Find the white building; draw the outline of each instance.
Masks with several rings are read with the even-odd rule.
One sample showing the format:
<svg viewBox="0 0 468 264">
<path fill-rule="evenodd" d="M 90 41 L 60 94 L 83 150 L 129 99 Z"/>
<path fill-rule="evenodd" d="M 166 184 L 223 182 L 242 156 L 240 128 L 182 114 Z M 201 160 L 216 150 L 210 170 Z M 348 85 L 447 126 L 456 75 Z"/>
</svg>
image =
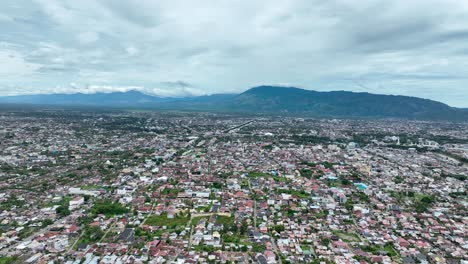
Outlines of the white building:
<svg viewBox="0 0 468 264">
<path fill-rule="evenodd" d="M 69 210 L 74 210 L 78 208 L 79 207 L 84 204 L 84 197 L 79 196 L 77 197 L 76 197 L 71 200 L 70 199 L 69 206 Z"/>
</svg>

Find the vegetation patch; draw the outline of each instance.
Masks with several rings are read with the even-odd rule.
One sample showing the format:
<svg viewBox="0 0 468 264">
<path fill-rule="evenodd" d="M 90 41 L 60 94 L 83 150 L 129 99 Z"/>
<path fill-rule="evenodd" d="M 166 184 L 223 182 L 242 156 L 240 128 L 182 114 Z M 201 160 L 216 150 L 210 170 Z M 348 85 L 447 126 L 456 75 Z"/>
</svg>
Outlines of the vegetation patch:
<svg viewBox="0 0 468 264">
<path fill-rule="evenodd" d="M 340 230 L 332 230 L 332 233 L 337 236 L 341 239 L 346 242 L 359 242 L 361 241 L 359 237 L 359 236 L 354 233 L 347 232 Z"/>
<path fill-rule="evenodd" d="M 301 199 L 305 199 L 310 197 L 312 195 L 302 190 L 284 189 L 278 189 L 277 192 L 279 194 L 283 193 L 285 194 L 289 194 L 297 197 Z"/>
<path fill-rule="evenodd" d="M 460 174 L 442 174 L 441 176 L 445 178 L 445 177 L 449 177 L 454 178 L 461 181 L 465 181 L 468 177 L 468 176 Z"/>
<path fill-rule="evenodd" d="M 84 229 L 83 233 L 77 245 L 82 244 L 89 244 L 97 242 L 103 237 L 105 233 L 103 232 L 99 226 L 91 226 L 87 225 Z"/>
<path fill-rule="evenodd" d="M 146 219 L 145 224 L 152 226 L 165 226 L 172 229 L 177 227 L 186 225 L 190 219 L 188 216 L 175 215 L 174 218 L 169 218 L 167 217 L 167 213 L 163 213 L 160 215 L 154 215 L 150 216 Z"/>
<path fill-rule="evenodd" d="M 421 213 L 426 212 L 431 206 L 435 201 L 435 198 L 432 196 L 430 195 L 420 194 L 415 197 L 414 208 L 416 212 Z"/>
<path fill-rule="evenodd" d="M 109 200 L 104 200 L 102 201 L 98 201 L 96 202 L 91 210 L 91 213 L 95 215 L 102 214 L 108 216 L 120 215 L 123 214 L 128 213 L 128 209 L 124 207 L 124 206 L 117 202 L 113 202 Z"/>
<path fill-rule="evenodd" d="M 232 217 L 220 215 L 218 215 L 216 219 L 216 223 L 218 224 L 222 224 L 225 228 L 232 226 L 234 223 L 234 218 Z"/>
<path fill-rule="evenodd" d="M 0 264 L 10 264 L 14 263 L 18 261 L 18 258 L 16 257 L 12 257 L 0 256 Z"/>
</svg>

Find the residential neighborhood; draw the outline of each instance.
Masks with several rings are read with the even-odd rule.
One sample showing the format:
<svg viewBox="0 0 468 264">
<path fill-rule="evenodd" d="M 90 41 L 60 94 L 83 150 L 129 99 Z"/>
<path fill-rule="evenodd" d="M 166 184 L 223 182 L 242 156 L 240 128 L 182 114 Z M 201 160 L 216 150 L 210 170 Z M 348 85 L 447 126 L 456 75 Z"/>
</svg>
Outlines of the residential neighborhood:
<svg viewBox="0 0 468 264">
<path fill-rule="evenodd" d="M 468 127 L 467 123 L 442 123 L 418 121 L 325 119 L 213 113 L 69 110 L 57 111 L 1 110 L 0 119 L 0 263 L 237 263 L 283 264 L 288 263 L 409 263 L 468 263 L 467 215 Z"/>
</svg>

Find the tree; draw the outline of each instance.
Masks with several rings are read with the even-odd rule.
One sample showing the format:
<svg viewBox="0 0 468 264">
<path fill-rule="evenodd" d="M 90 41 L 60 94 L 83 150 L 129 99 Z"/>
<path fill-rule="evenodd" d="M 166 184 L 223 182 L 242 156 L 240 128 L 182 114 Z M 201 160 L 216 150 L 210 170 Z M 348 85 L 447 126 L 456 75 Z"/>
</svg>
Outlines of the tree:
<svg viewBox="0 0 468 264">
<path fill-rule="evenodd" d="M 266 250 L 266 246 L 263 244 L 256 244 L 256 243 L 252 245 L 252 251 L 255 252 L 264 252 Z"/>
<path fill-rule="evenodd" d="M 248 227 L 247 222 L 244 220 L 243 219 L 240 229 L 240 233 L 242 234 L 246 234 Z"/>
<path fill-rule="evenodd" d="M 97 201 L 91 210 L 91 212 L 95 215 L 99 214 L 103 214 L 107 216 L 118 215 L 124 214 L 128 212 L 128 209 L 123 206 L 119 203 L 117 202 L 113 202 L 109 200 L 104 200 L 102 201 Z"/>
<path fill-rule="evenodd" d="M 209 197 L 210 200 L 212 200 L 216 199 L 216 196 L 214 192 L 210 192 Z"/>
<path fill-rule="evenodd" d="M 414 205 L 415 209 L 416 212 L 421 213 L 425 212 L 431 205 L 434 201 L 434 197 L 429 195 L 425 195 L 418 201 L 416 201 Z"/>
<path fill-rule="evenodd" d="M 43 227 L 53 224 L 53 221 L 50 219 L 44 219 L 42 222 L 42 226 L 45 226 Z"/>
<path fill-rule="evenodd" d="M 341 182 L 343 185 L 349 185 L 350 183 L 351 182 L 347 179 L 343 178 L 342 177 Z"/>
<path fill-rule="evenodd" d="M 89 243 L 97 242 L 98 241 L 103 237 L 104 233 L 99 226 L 86 226 L 85 231 L 83 236 L 83 240 L 88 242 Z"/>
<path fill-rule="evenodd" d="M 320 245 L 327 246 L 328 246 L 330 242 L 330 239 L 326 238 L 322 238 L 320 243 L 322 244 Z"/>
<path fill-rule="evenodd" d="M 276 232 L 280 233 L 281 232 L 285 230 L 285 227 L 282 225 L 276 225 L 274 228 Z"/>
<path fill-rule="evenodd" d="M 70 215 L 70 211 L 66 205 L 62 205 L 56 208 L 56 213 L 60 216 L 62 217 Z"/>
<path fill-rule="evenodd" d="M 421 198 L 421 202 L 423 203 L 430 204 L 434 202 L 434 198 L 431 196 L 425 196 Z"/>
<path fill-rule="evenodd" d="M 212 185 L 213 188 L 217 189 L 221 189 L 222 188 L 222 184 L 219 182 L 213 182 Z"/>
<path fill-rule="evenodd" d="M 403 178 L 401 176 L 397 176 L 393 179 L 394 183 L 399 184 L 403 182 Z"/>
<path fill-rule="evenodd" d="M 235 224 L 234 223 L 231 227 L 231 231 L 234 233 L 237 233 L 238 231 L 239 230 L 237 225 Z"/>
</svg>

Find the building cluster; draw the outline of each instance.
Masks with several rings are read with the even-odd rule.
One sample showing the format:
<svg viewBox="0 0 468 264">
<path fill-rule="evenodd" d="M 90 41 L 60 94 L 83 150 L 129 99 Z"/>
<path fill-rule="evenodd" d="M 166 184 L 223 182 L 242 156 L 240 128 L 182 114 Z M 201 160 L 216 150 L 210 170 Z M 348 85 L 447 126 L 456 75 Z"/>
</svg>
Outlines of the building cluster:
<svg viewBox="0 0 468 264">
<path fill-rule="evenodd" d="M 54 111 L 41 110 L 28 112 L 0 111 L 0 260 L 23 263 L 267 263 L 468 263 L 466 178 L 468 174 L 468 125 L 396 120 L 321 120 L 308 118 L 249 116 L 232 116 L 206 113 Z"/>
</svg>

